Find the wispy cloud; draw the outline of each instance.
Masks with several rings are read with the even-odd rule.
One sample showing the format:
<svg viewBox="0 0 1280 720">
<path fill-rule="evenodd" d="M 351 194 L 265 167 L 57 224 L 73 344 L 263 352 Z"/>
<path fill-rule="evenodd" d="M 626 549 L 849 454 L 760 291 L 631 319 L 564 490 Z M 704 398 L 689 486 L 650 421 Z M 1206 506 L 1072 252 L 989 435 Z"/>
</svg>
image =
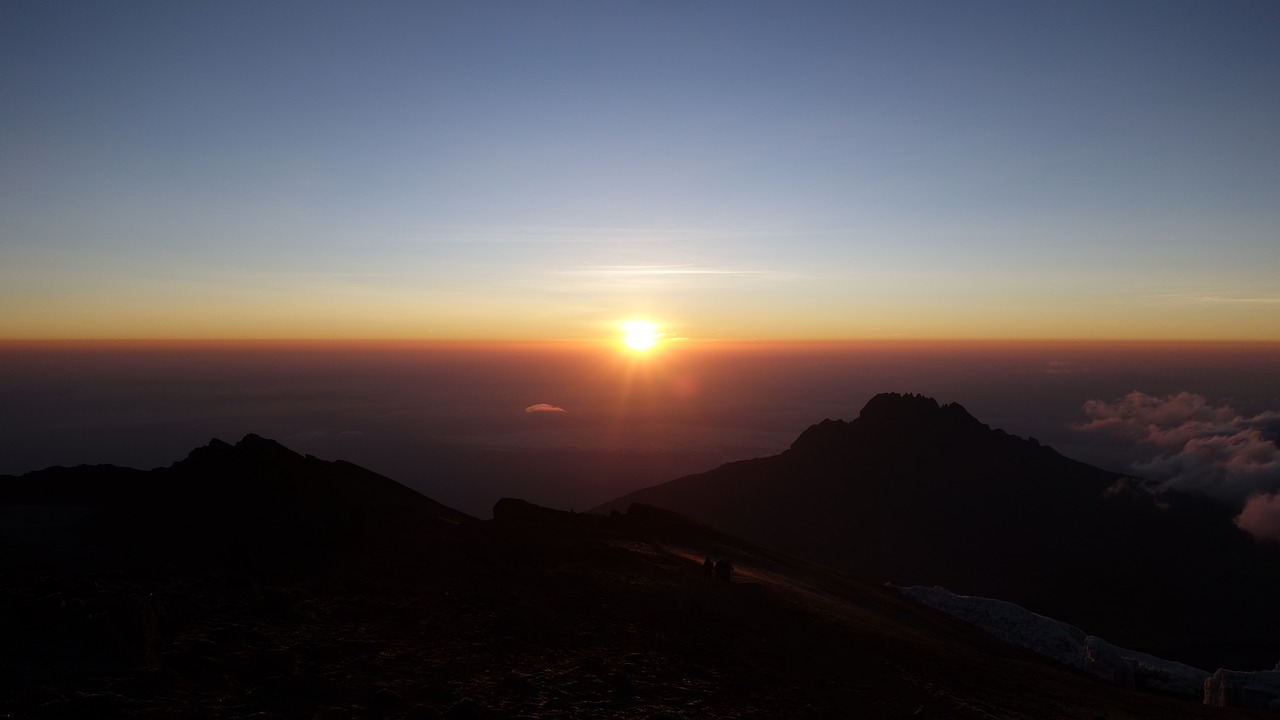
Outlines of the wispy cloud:
<svg viewBox="0 0 1280 720">
<path fill-rule="evenodd" d="M 1150 299 L 1192 303 L 1200 303 L 1246 305 L 1280 305 L 1280 296 L 1247 296 L 1224 294 L 1201 294 L 1171 293 L 1145 296 Z"/>
<path fill-rule="evenodd" d="M 642 288 L 647 289 L 748 282 L 784 282 L 799 277 L 794 273 L 741 267 L 698 264 L 621 264 L 586 266 L 561 270 L 554 273 L 565 283 L 559 288 L 588 289 Z"/>
<path fill-rule="evenodd" d="M 1199 296 L 1196 299 L 1202 302 L 1232 304 L 1274 305 L 1280 305 L 1280 297 L 1234 297 L 1212 296 Z"/>
<path fill-rule="evenodd" d="M 664 242 L 695 243 L 773 237 L 775 233 L 764 230 L 745 228 L 650 227 L 590 226 L 448 226 L 429 230 L 420 237 L 419 241 L 436 242 L 552 243 L 597 243 L 603 241 L 624 241 L 629 244 L 638 244 Z"/>
<path fill-rule="evenodd" d="M 700 267 L 692 265 L 618 265 L 614 266 L 599 266 L 563 271 L 563 274 L 593 276 L 636 277 L 648 277 L 698 275 L 762 275 L 773 274 L 767 271 L 733 268 Z"/>
<path fill-rule="evenodd" d="M 298 278 L 315 278 L 324 279 L 347 278 L 384 278 L 421 276 L 420 272 L 401 271 L 403 272 L 287 272 L 278 274 Z"/>
<path fill-rule="evenodd" d="M 560 407 L 546 403 L 538 403 L 529 406 L 524 409 L 524 413 L 566 413 L 567 411 Z"/>
<path fill-rule="evenodd" d="M 1085 373 L 1089 371 L 1087 367 L 1083 366 L 1080 362 L 1072 360 L 1049 360 L 1044 373 L 1052 375 L 1068 375 Z"/>
</svg>

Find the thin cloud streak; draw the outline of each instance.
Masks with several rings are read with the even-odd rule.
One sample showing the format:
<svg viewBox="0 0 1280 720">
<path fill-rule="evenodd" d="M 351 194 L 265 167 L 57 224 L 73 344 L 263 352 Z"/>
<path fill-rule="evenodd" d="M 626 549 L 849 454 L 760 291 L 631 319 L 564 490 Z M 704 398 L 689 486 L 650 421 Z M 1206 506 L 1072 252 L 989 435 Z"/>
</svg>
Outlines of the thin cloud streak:
<svg viewBox="0 0 1280 720">
<path fill-rule="evenodd" d="M 400 272 L 303 272 L 289 272 L 275 273 L 274 275 L 280 277 L 307 278 L 332 279 L 341 278 L 379 278 L 420 276 L 421 272 L 410 272 L 402 271 Z"/>
<path fill-rule="evenodd" d="M 1268 305 L 1275 304 L 1280 304 L 1280 297 L 1253 297 L 1237 298 L 1213 296 L 1202 296 L 1197 299 L 1203 302 L 1239 304 L 1264 304 Z"/>
<path fill-rule="evenodd" d="M 1265 296 L 1243 297 L 1235 297 L 1219 295 L 1198 295 L 1173 293 L 1171 294 L 1149 295 L 1147 298 L 1191 302 L 1222 304 L 1257 305 L 1280 305 L 1280 297 Z"/>
<path fill-rule="evenodd" d="M 574 270 L 563 271 L 564 274 L 579 275 L 638 277 L 655 276 L 703 275 L 772 275 L 777 274 L 766 271 L 730 268 L 711 268 L 686 265 L 640 265 L 638 266 L 604 266 Z"/>
<path fill-rule="evenodd" d="M 691 264 L 637 264 L 633 265 L 600 265 L 554 271 L 550 274 L 557 279 L 547 288 L 559 292 L 565 291 L 584 292 L 615 291 L 620 289 L 643 290 L 660 290 L 691 289 L 701 287 L 723 287 L 733 284 L 790 282 L 802 276 L 795 273 L 735 267 L 706 266 Z"/>
<path fill-rule="evenodd" d="M 699 242 L 711 242 L 774 237 L 777 233 L 759 230 L 724 228 L 664 228 L 589 226 L 521 226 L 465 227 L 439 227 L 424 233 L 418 240 L 426 242 L 468 242 L 591 244 L 606 241 L 618 241 L 630 243 L 652 243 L 673 241 L 682 243 Z"/>
</svg>

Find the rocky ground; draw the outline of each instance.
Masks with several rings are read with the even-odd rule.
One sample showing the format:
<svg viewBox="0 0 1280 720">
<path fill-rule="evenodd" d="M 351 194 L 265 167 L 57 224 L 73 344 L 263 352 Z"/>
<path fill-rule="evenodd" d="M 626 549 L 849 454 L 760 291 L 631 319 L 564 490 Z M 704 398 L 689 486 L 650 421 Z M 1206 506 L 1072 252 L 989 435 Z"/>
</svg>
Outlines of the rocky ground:
<svg viewBox="0 0 1280 720">
<path fill-rule="evenodd" d="M 761 550 L 672 514 L 641 508 L 609 518 L 554 512 L 511 501 L 495 510 L 495 521 L 462 523 L 423 553 L 342 556 L 326 569 L 245 574 L 226 567 L 177 568 L 170 562 L 7 562 L 0 587 L 0 628 L 5 639 L 0 674 L 0 716 L 42 718 L 1012 718 L 1227 718 L 1253 715 L 1113 688 L 1031 656 L 879 586 L 867 585 L 827 569 Z M 703 557 L 729 557 L 737 568 L 727 587 L 703 576 Z"/>
</svg>

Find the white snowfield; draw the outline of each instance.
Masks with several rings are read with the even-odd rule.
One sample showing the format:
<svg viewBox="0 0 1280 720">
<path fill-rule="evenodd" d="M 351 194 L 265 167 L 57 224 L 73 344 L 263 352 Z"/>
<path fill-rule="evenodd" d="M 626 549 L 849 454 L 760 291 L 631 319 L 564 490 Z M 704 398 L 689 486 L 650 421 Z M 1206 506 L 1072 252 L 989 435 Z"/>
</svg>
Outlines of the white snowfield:
<svg viewBox="0 0 1280 720">
<path fill-rule="evenodd" d="M 1204 703 L 1213 705 L 1275 710 L 1280 709 L 1280 664 L 1275 671 L 1242 672 L 1220 669 L 1213 674 L 1205 684 L 1204 695 Z"/>
<path fill-rule="evenodd" d="M 914 586 L 897 589 L 905 595 L 976 626 L 999 638 L 1121 686 L 1163 692 L 1210 702 L 1209 689 L 1205 682 L 1212 676 L 1208 672 L 1194 667 L 1116 646 L 1066 623 L 1037 614 L 1013 603 L 987 598 L 958 595 L 939 587 Z"/>
</svg>

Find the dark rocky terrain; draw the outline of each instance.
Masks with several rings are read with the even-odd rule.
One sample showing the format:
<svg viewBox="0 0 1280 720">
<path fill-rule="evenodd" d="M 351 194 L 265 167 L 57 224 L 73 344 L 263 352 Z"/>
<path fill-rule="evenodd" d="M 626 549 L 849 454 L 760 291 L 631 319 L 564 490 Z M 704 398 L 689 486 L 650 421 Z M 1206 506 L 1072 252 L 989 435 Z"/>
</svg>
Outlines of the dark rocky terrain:
<svg viewBox="0 0 1280 720">
<path fill-rule="evenodd" d="M 885 394 L 874 397 L 852 422 L 828 420 L 809 428 L 781 455 L 734 463 L 633 493 L 595 510 L 605 512 L 641 502 L 686 513 L 746 539 L 845 569 L 859 577 L 902 585 L 940 585 L 959 593 L 1004 599 L 1075 625 L 1120 644 L 1205 668 L 1271 669 L 1279 658 L 1280 547 L 1258 542 L 1232 524 L 1232 510 L 1198 496 L 1147 492 L 1140 481 L 1070 460 L 1048 447 L 983 425 L 957 404 L 942 405 L 924 396 Z"/>
<path fill-rule="evenodd" d="M 609 515 L 573 514 L 503 499 L 489 522 L 471 519 L 353 465 L 301 456 L 251 435 L 235 446 L 215 442 L 171 467 L 146 473 L 107 467 L 59 469 L 0 479 L 0 638 L 0 716 L 45 718 L 1044 718 L 1251 717 L 1255 715 L 1113 688 L 1030 655 L 874 583 L 753 545 L 690 518 L 643 505 Z M 706 556 L 731 559 L 737 569 L 727 586 L 703 576 Z"/>
</svg>

